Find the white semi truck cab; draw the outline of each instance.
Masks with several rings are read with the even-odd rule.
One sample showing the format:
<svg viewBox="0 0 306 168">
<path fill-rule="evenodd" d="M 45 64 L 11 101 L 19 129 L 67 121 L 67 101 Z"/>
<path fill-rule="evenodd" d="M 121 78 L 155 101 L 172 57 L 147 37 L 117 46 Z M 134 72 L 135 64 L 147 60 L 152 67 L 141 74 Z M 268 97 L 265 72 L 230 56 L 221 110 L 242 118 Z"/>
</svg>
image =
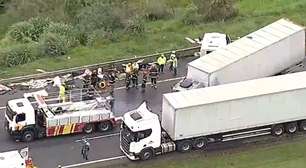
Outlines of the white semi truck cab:
<svg viewBox="0 0 306 168">
<path fill-rule="evenodd" d="M 153 113 L 147 108 L 145 102 L 137 109 L 124 114 L 120 135 L 120 149 L 132 160 L 148 160 L 154 156 L 173 151 L 186 152 L 192 150 L 205 150 L 210 143 L 223 142 L 272 134 L 275 136 L 280 136 L 285 133 L 289 134 L 293 134 L 299 131 L 306 132 L 306 105 L 304 99 L 306 92 L 306 72 L 296 73 L 240 82 L 209 87 L 182 92 L 167 93 L 163 95 L 161 122 L 159 120 L 158 115 Z"/>
<path fill-rule="evenodd" d="M 0 163 L 1 167 L 6 168 L 26 168 L 25 159 L 20 155 L 19 151 L 8 151 L 10 152 L 6 152 L 0 153 Z"/>
<path fill-rule="evenodd" d="M 196 53 L 195 52 L 195 56 L 204 56 L 216 50 L 221 47 L 223 47 L 229 44 L 231 41 L 230 37 L 228 35 L 221 33 L 213 32 L 211 33 L 206 33 L 204 34 L 202 39 L 199 43 L 201 44 L 200 52 Z"/>
<path fill-rule="evenodd" d="M 29 151 L 28 148 L 25 148 L 21 150 L 16 150 L 4 152 L 0 152 L 0 166 L 4 168 L 32 168 L 36 167 L 33 165 L 31 158 L 27 155 L 29 155 Z"/>
<path fill-rule="evenodd" d="M 164 131 L 161 130 L 161 126 L 158 117 L 158 115 L 153 113 L 147 108 L 146 103 L 143 103 L 138 109 L 128 112 L 123 116 L 123 120 L 120 133 L 120 147 L 123 152 L 127 155 L 129 159 L 133 160 L 137 160 L 139 159 L 143 160 L 147 160 L 156 155 L 163 153 L 169 152 L 175 150 L 175 144 L 169 139 L 165 139 L 162 137 L 168 137 L 163 135 Z"/>
</svg>

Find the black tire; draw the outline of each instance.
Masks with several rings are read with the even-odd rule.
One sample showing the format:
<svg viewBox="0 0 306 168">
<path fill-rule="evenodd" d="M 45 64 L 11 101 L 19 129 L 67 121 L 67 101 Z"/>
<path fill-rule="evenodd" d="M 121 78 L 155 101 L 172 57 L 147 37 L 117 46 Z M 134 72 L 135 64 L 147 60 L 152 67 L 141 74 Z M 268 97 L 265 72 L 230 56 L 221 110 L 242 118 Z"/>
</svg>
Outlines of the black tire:
<svg viewBox="0 0 306 168">
<path fill-rule="evenodd" d="M 284 131 L 284 126 L 281 124 L 276 125 L 272 126 L 272 130 L 271 131 L 272 135 L 276 136 L 280 136 L 284 133 L 285 129 Z"/>
<path fill-rule="evenodd" d="M 306 131 L 306 120 L 304 120 L 300 122 L 299 126 L 299 130 L 302 131 Z"/>
<path fill-rule="evenodd" d="M 34 140 L 35 139 L 35 135 L 33 131 L 31 130 L 27 130 L 23 132 L 22 139 L 23 142 L 30 142 Z"/>
<path fill-rule="evenodd" d="M 143 160 L 149 160 L 153 158 L 153 150 L 151 149 L 144 149 L 140 154 L 140 159 Z"/>
<path fill-rule="evenodd" d="M 99 132 L 104 132 L 112 130 L 113 126 L 110 121 L 103 121 L 105 122 L 101 122 L 97 124 L 97 128 Z"/>
<path fill-rule="evenodd" d="M 287 123 L 285 127 L 285 129 L 288 134 L 293 134 L 297 132 L 298 128 L 298 126 L 296 122 L 290 122 L 292 123 Z"/>
<path fill-rule="evenodd" d="M 83 129 L 83 131 L 87 134 L 88 134 L 92 133 L 94 129 L 92 124 L 86 124 Z"/>
<path fill-rule="evenodd" d="M 207 138 L 203 137 L 199 137 L 201 138 L 196 138 L 193 142 L 193 147 L 197 150 L 201 149 L 205 149 L 207 146 Z"/>
<path fill-rule="evenodd" d="M 177 148 L 179 152 L 187 152 L 191 150 L 192 148 L 192 141 L 190 140 L 182 140 L 184 141 L 179 141 L 177 144 Z"/>
</svg>

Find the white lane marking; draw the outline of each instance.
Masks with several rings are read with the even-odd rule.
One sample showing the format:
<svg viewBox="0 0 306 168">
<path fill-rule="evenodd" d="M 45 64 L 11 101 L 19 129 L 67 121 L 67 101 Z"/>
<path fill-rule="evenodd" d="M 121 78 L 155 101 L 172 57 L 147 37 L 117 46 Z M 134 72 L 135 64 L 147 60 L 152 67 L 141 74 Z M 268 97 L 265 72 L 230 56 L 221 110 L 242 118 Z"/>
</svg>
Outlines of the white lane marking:
<svg viewBox="0 0 306 168">
<path fill-rule="evenodd" d="M 115 136 L 119 135 L 119 133 L 114 133 L 112 134 L 111 134 L 99 136 L 87 138 L 85 139 L 89 140 L 98 139 L 103 138 Z M 83 140 L 80 139 L 78 140 L 74 141 L 76 142 L 79 142 Z"/>
<path fill-rule="evenodd" d="M 97 160 L 86 162 L 75 164 L 64 166 L 61 167 L 64 168 L 71 168 L 81 166 L 92 164 L 96 163 L 109 161 L 114 160 L 126 158 L 126 156 L 122 155 L 119 156 L 110 158 L 109 158 Z"/>
<path fill-rule="evenodd" d="M 183 77 L 176 77 L 178 78 L 173 78 L 157 81 L 157 83 L 159 83 L 168 82 L 177 80 L 185 78 Z M 47 102 L 51 101 L 60 100 L 57 98 L 54 98 L 45 100 Z M 115 90 L 127 89 L 126 88 L 124 85 L 123 87 L 119 87 L 114 89 Z M 7 107 L 4 106 L 0 107 L 0 110 L 2 110 L 6 108 Z M 150 85 L 151 83 L 152 82 L 148 82 L 147 85 Z"/>
</svg>

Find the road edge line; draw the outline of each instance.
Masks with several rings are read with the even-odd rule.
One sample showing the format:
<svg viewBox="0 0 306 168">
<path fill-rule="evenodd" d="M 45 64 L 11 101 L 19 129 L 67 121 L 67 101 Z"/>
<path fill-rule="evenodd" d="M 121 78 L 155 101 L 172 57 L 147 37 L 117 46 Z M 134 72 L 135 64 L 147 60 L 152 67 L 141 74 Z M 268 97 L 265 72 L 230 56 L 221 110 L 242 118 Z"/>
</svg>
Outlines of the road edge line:
<svg viewBox="0 0 306 168">
<path fill-rule="evenodd" d="M 113 157 L 104 159 L 97 160 L 86 162 L 74 164 L 69 165 L 65 166 L 62 166 L 62 168 L 72 168 L 74 167 L 87 165 L 96 163 L 110 161 L 119 159 L 128 158 L 124 155 L 120 155 L 120 156 Z"/>
</svg>

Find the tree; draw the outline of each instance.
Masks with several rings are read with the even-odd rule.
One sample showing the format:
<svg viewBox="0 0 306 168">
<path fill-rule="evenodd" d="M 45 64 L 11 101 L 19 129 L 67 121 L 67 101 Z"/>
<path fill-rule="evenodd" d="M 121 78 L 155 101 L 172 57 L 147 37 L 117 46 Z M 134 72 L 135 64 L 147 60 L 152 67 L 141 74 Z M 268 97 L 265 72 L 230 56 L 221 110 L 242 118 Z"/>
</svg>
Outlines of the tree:
<svg viewBox="0 0 306 168">
<path fill-rule="evenodd" d="M 25 20 L 30 19 L 30 18 L 39 16 L 42 17 L 48 17 L 55 21 L 64 20 L 65 20 L 64 9 L 64 1 L 62 0 L 10 0 L 10 2 L 8 6 L 7 12 L 13 16 L 15 16 L 21 19 L 21 20 Z"/>
<path fill-rule="evenodd" d="M 238 11 L 237 10 L 235 7 L 235 0 L 193 0 L 193 3 L 197 6 L 198 10 L 198 13 L 205 17 L 207 19 L 205 20 L 214 21 L 223 21 L 236 15 Z"/>
<path fill-rule="evenodd" d="M 120 18 L 114 15 L 111 5 L 107 4 L 98 4 L 94 6 L 90 6 L 82 9 L 77 17 L 77 26 L 81 32 L 86 32 L 86 31 L 90 32 L 94 30 L 103 28 L 103 29 L 107 31 L 111 31 L 116 29 L 122 27 L 122 24 L 120 22 Z"/>
<path fill-rule="evenodd" d="M 211 0 L 208 10 L 207 17 L 208 20 L 212 20 L 223 21 L 236 15 L 237 13 L 237 11 L 234 5 L 235 3 L 235 1 L 233 0 Z"/>
<path fill-rule="evenodd" d="M 94 4 L 98 2 L 98 0 L 65 0 L 64 6 L 64 10 L 65 14 L 67 14 L 70 19 L 73 19 L 78 13 L 81 9 L 88 6 L 92 6 Z"/>
<path fill-rule="evenodd" d="M 11 0 L 0 0 L 0 9 L 5 7 L 5 5 Z"/>
</svg>

